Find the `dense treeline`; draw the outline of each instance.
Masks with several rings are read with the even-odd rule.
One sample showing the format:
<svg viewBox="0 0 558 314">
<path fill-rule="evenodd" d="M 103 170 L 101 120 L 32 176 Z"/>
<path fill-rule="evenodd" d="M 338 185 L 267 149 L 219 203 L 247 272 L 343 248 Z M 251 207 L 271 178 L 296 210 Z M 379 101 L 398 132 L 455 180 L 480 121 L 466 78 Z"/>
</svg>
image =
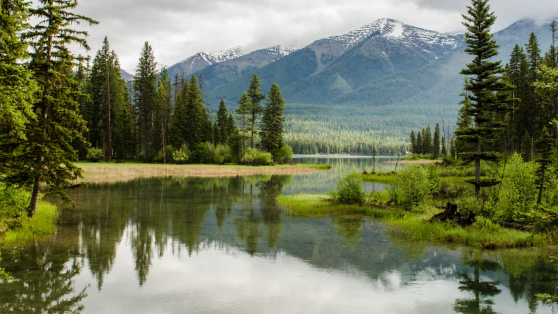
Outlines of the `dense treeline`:
<svg viewBox="0 0 558 314">
<path fill-rule="evenodd" d="M 186 78 L 178 75 L 170 79 L 167 69 L 157 70 L 153 50 L 147 41 L 142 49 L 133 82 L 123 80 L 117 54 L 111 49 L 107 37 L 93 60 L 72 54 L 68 47 L 73 43 L 90 50 L 85 38 L 88 32 L 71 29 L 72 23 L 84 22 L 93 25 L 99 23 L 91 18 L 71 13 L 77 6 L 76 0 L 40 0 L 34 9 L 32 3 L 19 0 L 2 0 L 0 16 L 0 102 L 0 179 L 3 184 L 31 190 L 28 215 L 33 216 L 36 210 L 42 185 L 47 185 L 50 193 L 72 203 L 65 191 L 82 175 L 82 170 L 73 164 L 79 160 L 136 160 L 145 162 L 202 163 L 217 163 L 232 162 L 255 165 L 289 162 L 293 152 L 284 142 L 284 100 L 277 84 L 272 84 L 267 96 L 261 92 L 259 76 L 253 75 L 247 92 L 240 101 L 242 106 L 236 113 L 228 112 L 224 100 L 220 103 L 216 118 L 212 122 L 204 89 L 203 76 Z M 27 24 L 31 19 L 38 24 Z"/>
</svg>

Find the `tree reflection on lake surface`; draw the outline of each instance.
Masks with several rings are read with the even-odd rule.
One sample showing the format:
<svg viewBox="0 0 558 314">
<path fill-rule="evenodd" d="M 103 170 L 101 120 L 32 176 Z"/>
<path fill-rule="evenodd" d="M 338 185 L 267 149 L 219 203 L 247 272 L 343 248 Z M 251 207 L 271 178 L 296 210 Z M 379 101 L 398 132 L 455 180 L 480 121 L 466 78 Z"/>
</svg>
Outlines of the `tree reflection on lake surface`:
<svg viewBox="0 0 558 314">
<path fill-rule="evenodd" d="M 340 173 L 351 165 L 351 161 L 330 172 L 320 172 L 311 175 L 216 178 L 174 178 L 139 180 L 119 184 L 92 186 L 72 191 L 72 196 L 78 206 L 77 210 L 62 209 L 56 235 L 42 241 L 2 249 L 2 265 L 15 278 L 11 283 L 0 284 L 0 312 L 59 313 L 152 313 L 156 312 L 223 313 L 449 313 L 552 313 L 552 307 L 542 305 L 533 295 L 537 293 L 555 293 L 556 267 L 547 260 L 552 250 L 535 248 L 489 252 L 466 248 L 439 247 L 391 238 L 382 222 L 356 216 L 342 216 L 325 219 L 297 219 L 286 216 L 276 201 L 277 195 L 293 193 L 295 187 L 301 193 L 325 193 Z"/>
</svg>

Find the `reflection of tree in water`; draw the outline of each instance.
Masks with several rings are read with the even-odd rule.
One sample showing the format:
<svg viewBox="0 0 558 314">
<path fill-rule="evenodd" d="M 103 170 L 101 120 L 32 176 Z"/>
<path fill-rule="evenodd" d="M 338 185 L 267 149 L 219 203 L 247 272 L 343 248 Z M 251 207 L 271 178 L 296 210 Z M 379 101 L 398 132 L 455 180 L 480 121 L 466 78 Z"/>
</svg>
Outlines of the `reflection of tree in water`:
<svg viewBox="0 0 558 314">
<path fill-rule="evenodd" d="M 352 217 L 348 216 L 346 217 L 342 216 L 332 217 L 331 224 L 336 229 L 337 235 L 343 238 L 344 242 L 341 246 L 347 247 L 354 248 L 362 238 L 360 231 L 363 227 L 363 219 L 360 217 Z"/>
<path fill-rule="evenodd" d="M 262 214 L 263 220 L 267 233 L 267 239 L 269 247 L 275 247 L 279 239 L 282 232 L 281 209 L 276 202 L 276 198 L 282 193 L 283 187 L 289 185 L 292 180 L 292 175 L 286 175 L 284 176 L 273 176 L 268 180 L 263 180 L 258 183 L 260 191 L 259 197 L 260 201 L 260 211 Z"/>
<path fill-rule="evenodd" d="M 475 296 L 471 299 L 457 299 L 455 303 L 454 310 L 459 313 L 480 313 L 484 314 L 495 313 L 492 308 L 493 302 L 490 298 L 497 295 L 502 291 L 498 288 L 499 282 L 490 280 L 486 281 L 481 281 L 481 272 L 497 272 L 501 270 L 501 267 L 499 263 L 487 259 L 481 254 L 474 254 L 473 252 L 469 252 L 468 256 L 464 257 L 463 265 L 474 269 L 472 275 L 467 271 L 458 274 L 461 279 L 459 282 L 460 283 L 459 290 L 470 292 Z"/>
<path fill-rule="evenodd" d="M 30 313 L 80 313 L 84 307 L 80 303 L 83 298 L 87 296 L 85 287 L 76 295 L 73 278 L 81 272 L 81 266 L 79 260 L 79 256 L 75 255 L 79 250 L 79 246 L 77 240 L 69 245 L 44 245 L 38 248 L 37 244 L 16 249 L 8 254 L 2 254 L 13 267 L 9 270 L 14 278 L 11 282 L 0 285 L 0 312 L 5 313 L 11 312 Z"/>
<path fill-rule="evenodd" d="M 253 183 L 250 182 L 250 193 L 249 197 L 245 197 L 245 192 L 244 190 L 245 184 L 242 184 L 242 204 L 240 218 L 235 219 L 234 223 L 237 228 L 237 234 L 241 241 L 246 243 L 248 253 L 252 256 L 257 252 L 259 239 L 263 234 L 259 228 L 260 218 L 254 211 L 253 202 Z M 245 210 L 245 206 L 248 206 L 247 210 Z M 247 212 L 245 217 L 245 211 Z"/>
</svg>

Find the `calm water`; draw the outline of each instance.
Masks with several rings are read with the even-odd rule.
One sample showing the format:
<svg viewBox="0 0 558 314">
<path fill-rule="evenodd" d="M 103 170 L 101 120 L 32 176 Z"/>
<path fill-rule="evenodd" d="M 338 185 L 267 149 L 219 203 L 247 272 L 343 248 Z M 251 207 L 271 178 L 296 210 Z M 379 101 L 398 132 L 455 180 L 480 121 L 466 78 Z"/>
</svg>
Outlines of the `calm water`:
<svg viewBox="0 0 558 314">
<path fill-rule="evenodd" d="M 363 165 L 371 167 L 372 159 L 353 158 L 335 159 L 309 159 L 313 163 L 332 163 L 333 171 L 297 176 L 266 176 L 219 179 L 149 179 L 120 184 L 92 186 L 71 192 L 79 210 L 62 210 L 56 235 L 44 241 L 1 250 L 4 260 L 0 264 L 16 278 L 14 282 L 0 285 L 0 312 L 47 313 L 305 313 L 556 313 L 555 309 L 543 305 L 534 298 L 535 293 L 556 293 L 553 277 L 558 276 L 556 268 L 547 262 L 552 250 L 535 248 L 486 252 L 466 248 L 435 246 L 406 242 L 393 237 L 381 223 L 356 217 L 345 217 L 330 219 L 294 219 L 285 216 L 275 202 L 276 195 L 300 193 L 324 193 L 333 188 L 340 173 L 352 168 L 361 171 Z M 378 159 L 376 167 L 391 171 L 390 159 Z"/>
</svg>

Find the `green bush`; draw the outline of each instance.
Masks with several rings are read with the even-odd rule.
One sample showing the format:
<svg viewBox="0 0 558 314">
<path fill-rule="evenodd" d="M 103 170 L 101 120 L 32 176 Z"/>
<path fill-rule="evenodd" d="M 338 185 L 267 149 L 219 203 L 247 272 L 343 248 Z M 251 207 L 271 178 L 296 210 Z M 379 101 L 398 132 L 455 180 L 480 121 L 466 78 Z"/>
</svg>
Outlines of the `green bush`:
<svg viewBox="0 0 558 314">
<path fill-rule="evenodd" d="M 207 163 L 209 160 L 207 144 L 205 143 L 199 143 L 195 148 L 190 151 L 190 158 L 189 158 L 191 163 Z M 211 147 L 210 150 L 212 149 Z"/>
<path fill-rule="evenodd" d="M 475 216 L 475 222 L 470 226 L 480 231 L 493 232 L 500 232 L 501 230 L 501 226 L 492 222 L 490 219 L 485 218 L 481 216 Z"/>
<path fill-rule="evenodd" d="M 499 201 L 496 214 L 498 218 L 507 221 L 515 221 L 518 217 L 516 216 L 528 212 L 532 206 L 536 203 L 537 191 L 535 183 L 535 179 L 536 164 L 532 162 L 524 162 L 520 155 L 516 153 L 506 162 L 505 169 L 503 164 L 502 169 L 504 178 L 500 186 Z"/>
<path fill-rule="evenodd" d="M 291 147 L 287 145 L 284 145 L 281 149 L 277 150 L 273 156 L 273 160 L 278 163 L 282 164 L 291 162 L 293 157 L 293 152 Z"/>
<path fill-rule="evenodd" d="M 353 170 L 337 180 L 336 184 L 337 186 L 337 190 L 331 191 L 329 194 L 331 198 L 334 202 L 345 204 L 362 204 L 365 200 L 365 194 L 362 188 L 358 174 Z"/>
<path fill-rule="evenodd" d="M 435 164 L 429 164 L 427 168 L 428 185 L 430 193 L 430 194 L 434 194 L 439 192 L 440 191 L 441 183 L 440 179 L 439 172 Z"/>
<path fill-rule="evenodd" d="M 420 165 L 416 164 L 406 167 L 399 175 L 401 182 L 400 187 L 403 200 L 402 201 L 406 208 L 410 209 L 422 203 L 425 199 L 431 195 L 431 185 L 427 171 Z"/>
<path fill-rule="evenodd" d="M 95 148 L 90 148 L 87 155 L 87 160 L 93 162 L 97 162 L 104 159 L 103 153 L 101 149 Z"/>
<path fill-rule="evenodd" d="M 227 162 L 230 162 L 232 158 L 231 154 L 231 150 L 229 146 L 227 145 L 219 144 L 213 149 L 213 153 L 212 157 L 213 163 L 218 164 L 223 164 Z"/>
<path fill-rule="evenodd" d="M 188 161 L 190 154 L 190 153 L 186 144 L 185 145 L 184 143 L 180 149 L 173 152 L 172 153 L 172 159 L 174 163 L 180 164 L 184 164 Z"/>
<path fill-rule="evenodd" d="M 171 163 L 175 160 L 173 160 L 173 155 L 175 152 L 175 151 L 172 145 L 166 145 L 165 147 L 166 153 L 167 154 L 163 155 L 163 150 L 159 151 L 157 155 L 154 157 L 154 161 L 160 163 L 162 163 L 166 161 L 166 163 Z"/>
<path fill-rule="evenodd" d="M 245 155 L 243 159 L 243 163 L 247 165 L 252 165 L 256 166 L 261 165 L 267 165 L 271 164 L 272 160 L 272 157 L 270 153 L 268 153 L 262 152 L 257 149 L 248 148 Z"/>
<path fill-rule="evenodd" d="M 27 191 L 21 188 L 7 187 L 0 186 L 0 222 L 7 219 L 16 218 L 20 216 L 25 216 L 25 211 L 29 203 L 30 198 L 31 194 Z"/>
</svg>

